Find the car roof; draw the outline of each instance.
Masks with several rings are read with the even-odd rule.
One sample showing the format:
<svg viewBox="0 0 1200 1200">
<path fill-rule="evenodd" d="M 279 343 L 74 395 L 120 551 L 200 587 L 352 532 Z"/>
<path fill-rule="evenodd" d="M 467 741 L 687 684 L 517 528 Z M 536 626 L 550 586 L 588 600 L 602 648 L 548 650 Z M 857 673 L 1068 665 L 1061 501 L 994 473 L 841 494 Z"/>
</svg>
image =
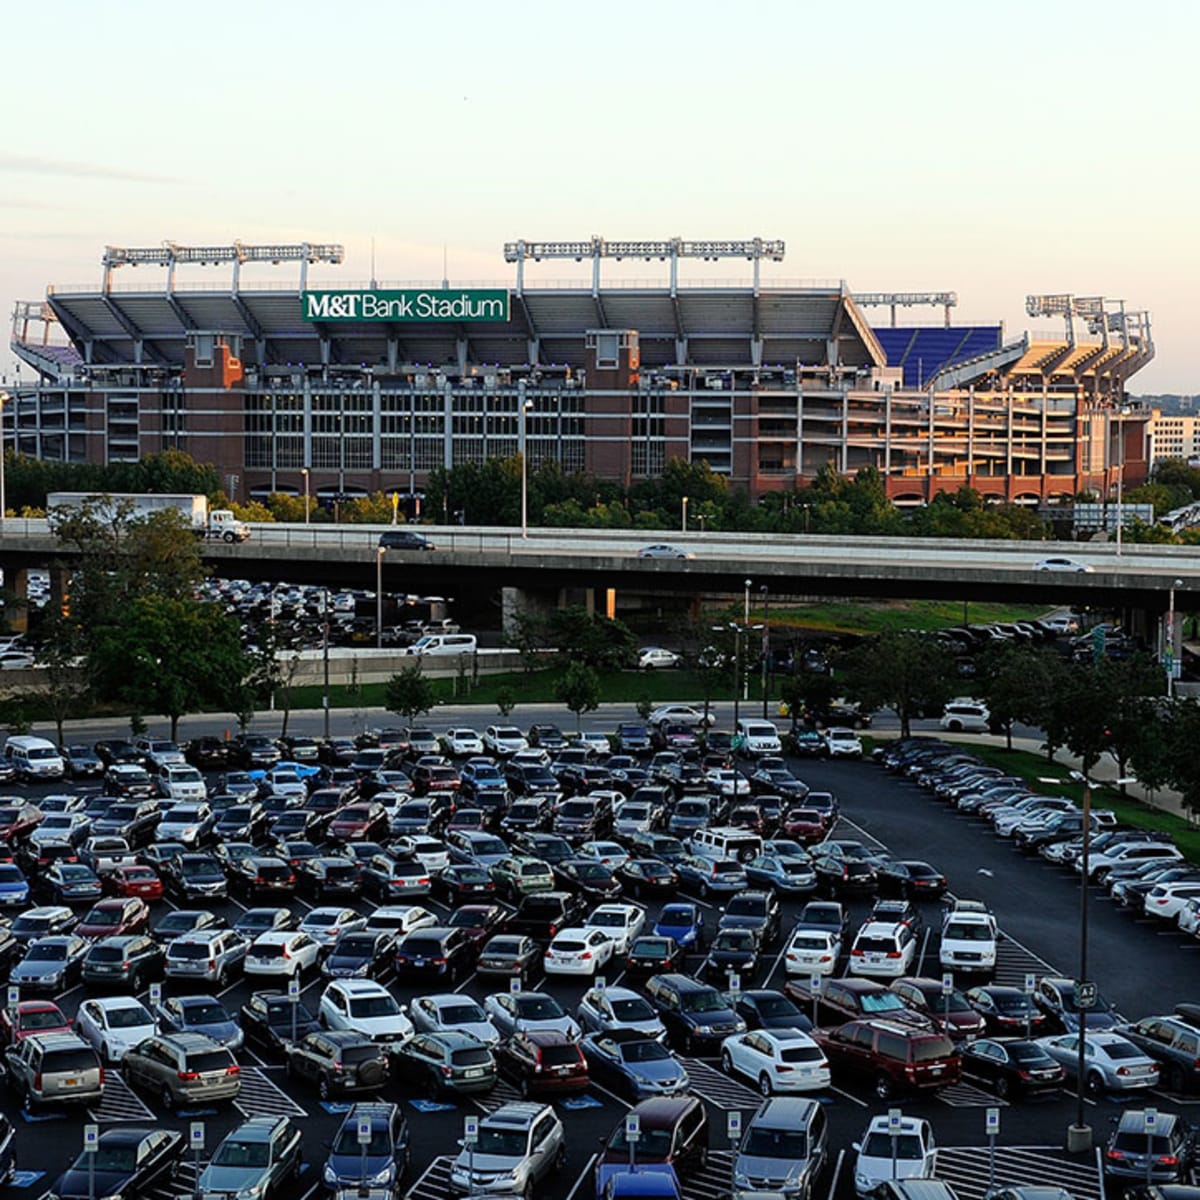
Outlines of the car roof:
<svg viewBox="0 0 1200 1200">
<path fill-rule="evenodd" d="M 550 1107 L 546 1105 L 524 1102 L 509 1102 L 481 1119 L 481 1125 L 498 1126 L 509 1128 L 529 1128 L 538 1117 Z"/>
<path fill-rule="evenodd" d="M 642 1129 L 671 1128 L 686 1111 L 701 1103 L 694 1095 L 684 1095 L 671 1097 L 656 1097 L 639 1102 L 632 1111 L 639 1116 Z"/>
<path fill-rule="evenodd" d="M 792 1128 L 806 1123 L 814 1111 L 820 1107 L 819 1102 L 810 1098 L 792 1097 L 773 1097 L 763 1103 L 749 1123 L 753 1126 L 772 1126 L 784 1128 Z"/>
</svg>

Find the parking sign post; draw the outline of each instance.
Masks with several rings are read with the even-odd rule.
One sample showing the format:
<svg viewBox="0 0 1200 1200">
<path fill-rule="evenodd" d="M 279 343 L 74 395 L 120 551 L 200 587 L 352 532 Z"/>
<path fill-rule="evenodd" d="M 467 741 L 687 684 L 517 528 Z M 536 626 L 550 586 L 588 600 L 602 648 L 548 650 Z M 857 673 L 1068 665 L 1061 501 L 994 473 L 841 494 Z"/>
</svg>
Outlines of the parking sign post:
<svg viewBox="0 0 1200 1200">
<path fill-rule="evenodd" d="M 999 1131 L 1000 1117 L 1000 1109 L 996 1107 L 987 1107 L 985 1114 L 985 1131 L 987 1135 L 989 1144 L 989 1192 L 995 1188 L 995 1161 L 996 1139 Z"/>
<path fill-rule="evenodd" d="M 7 1007 L 10 1012 L 14 1012 L 20 1001 L 20 988 L 15 985 L 9 985 L 7 989 Z"/>
<path fill-rule="evenodd" d="M 88 1190 L 89 1200 L 95 1200 L 95 1154 L 98 1146 L 99 1132 L 98 1124 L 89 1123 L 84 1125 L 83 1148 L 88 1160 Z"/>
<path fill-rule="evenodd" d="M 1026 1009 L 1025 1034 L 1027 1041 L 1031 1036 L 1033 1010 L 1032 999 L 1036 986 L 1036 975 L 1030 972 L 1024 974 L 1024 992 L 1026 1000 Z"/>
<path fill-rule="evenodd" d="M 162 997 L 162 982 L 154 982 L 149 984 L 148 993 L 148 998 L 151 1009 L 157 1006 L 161 1003 Z"/>
<path fill-rule="evenodd" d="M 365 1184 L 367 1180 L 367 1168 L 368 1150 L 372 1136 L 371 1118 L 358 1117 L 356 1128 L 357 1141 L 360 1149 L 360 1178 Z"/>
<path fill-rule="evenodd" d="M 814 1027 L 817 1027 L 818 1009 L 818 1004 L 820 993 L 821 983 L 820 976 L 814 974 L 809 977 L 809 989 L 812 1001 L 812 1022 Z"/>
<path fill-rule="evenodd" d="M 294 1046 L 298 1038 L 298 1013 L 300 994 L 300 981 L 298 976 L 294 975 L 288 978 L 287 994 L 291 1009 L 291 1040 Z"/>
<path fill-rule="evenodd" d="M 946 1036 L 950 1036 L 950 1023 L 949 1019 L 951 998 L 954 990 L 954 975 L 950 972 L 944 972 L 942 976 L 942 985 L 941 989 L 944 1002 L 944 1030 Z"/>
<path fill-rule="evenodd" d="M 478 1137 L 479 1120 L 477 1116 L 465 1116 L 464 1121 L 464 1132 L 463 1143 L 468 1155 L 468 1191 L 472 1190 L 474 1185 L 473 1156 Z"/>
<path fill-rule="evenodd" d="M 629 1149 L 629 1164 L 632 1172 L 635 1166 L 635 1157 L 636 1145 L 640 1138 L 640 1115 L 632 1113 L 628 1113 L 625 1118 L 625 1134 Z"/>
<path fill-rule="evenodd" d="M 200 1156 L 205 1147 L 205 1123 L 201 1121 L 191 1121 L 189 1129 L 189 1144 L 193 1154 L 194 1171 L 195 1175 L 194 1184 L 194 1192 L 196 1197 L 200 1197 Z"/>
<path fill-rule="evenodd" d="M 736 1178 L 737 1149 L 740 1142 L 742 1126 L 742 1113 L 736 1109 L 727 1113 L 727 1136 L 731 1153 L 731 1195 L 736 1189 L 733 1182 Z"/>
<path fill-rule="evenodd" d="M 888 1129 L 891 1145 L 891 1178 L 894 1180 L 898 1178 L 898 1139 L 901 1132 L 903 1116 L 901 1108 L 889 1108 L 888 1113 Z"/>
<path fill-rule="evenodd" d="M 1145 1181 L 1148 1188 L 1152 1182 L 1152 1169 L 1157 1156 L 1153 1151 L 1153 1139 L 1157 1129 L 1157 1108 L 1147 1107 L 1143 1114 L 1144 1129 L 1146 1136 L 1146 1177 Z"/>
</svg>

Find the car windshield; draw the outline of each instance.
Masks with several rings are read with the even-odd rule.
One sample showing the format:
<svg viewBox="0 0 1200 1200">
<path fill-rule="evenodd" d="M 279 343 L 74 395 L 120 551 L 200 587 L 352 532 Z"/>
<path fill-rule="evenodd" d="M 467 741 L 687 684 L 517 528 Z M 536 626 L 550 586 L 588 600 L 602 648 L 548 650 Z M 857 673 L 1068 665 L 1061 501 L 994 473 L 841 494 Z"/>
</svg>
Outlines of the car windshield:
<svg viewBox="0 0 1200 1200">
<path fill-rule="evenodd" d="M 670 1129 L 647 1128 L 643 1125 L 635 1148 L 636 1160 L 640 1162 L 665 1162 L 671 1152 L 673 1139 Z M 629 1148 L 626 1138 L 625 1125 L 623 1121 L 610 1136 L 607 1146 L 611 1150 L 618 1150 L 625 1154 Z"/>
<path fill-rule="evenodd" d="M 250 1168 L 259 1168 L 268 1166 L 270 1161 L 270 1148 L 268 1142 L 250 1141 L 242 1141 L 235 1139 L 227 1139 L 218 1149 L 212 1161 L 213 1165 Z"/>
<path fill-rule="evenodd" d="M 64 961 L 67 956 L 67 945 L 63 943 L 51 943 L 49 944 L 34 944 L 29 950 L 26 956 L 26 961 Z"/>
<path fill-rule="evenodd" d="M 791 1017 L 803 1016 L 796 1005 L 790 1000 L 783 996 L 759 997 L 756 1002 L 756 1008 L 760 1018 Z"/>
<path fill-rule="evenodd" d="M 613 1015 L 617 1020 L 626 1021 L 637 1021 L 653 1019 L 655 1013 L 647 1001 L 640 997 L 615 1000 L 611 1005 Z"/>
<path fill-rule="evenodd" d="M 516 1004 L 519 1015 L 525 1019 L 554 1019 L 563 1016 L 563 1010 L 556 1000 L 548 996 L 532 996 L 519 999 Z"/>
<path fill-rule="evenodd" d="M 116 1173 L 132 1173 L 136 1166 L 136 1146 L 128 1144 L 113 1144 L 105 1145 L 101 1140 L 92 1156 L 91 1168 L 97 1171 L 106 1171 Z M 75 1161 L 74 1169 L 83 1170 L 89 1167 L 88 1154 L 84 1153 Z"/>
<path fill-rule="evenodd" d="M 338 1155 L 365 1155 L 377 1156 L 390 1155 L 393 1147 L 389 1131 L 386 1127 L 372 1125 L 370 1139 L 365 1146 L 358 1141 L 358 1122 L 356 1120 L 343 1125 L 332 1146 L 332 1153 Z"/>
<path fill-rule="evenodd" d="M 53 1009 L 29 1011 L 19 1015 L 19 1027 L 26 1031 L 62 1027 L 65 1023 L 65 1019 L 59 1011 Z"/>
<path fill-rule="evenodd" d="M 946 1038 L 927 1038 L 915 1040 L 912 1044 L 911 1051 L 913 1062 L 929 1062 L 944 1059 L 952 1056 L 954 1052 L 953 1042 Z"/>
<path fill-rule="evenodd" d="M 743 1155 L 779 1159 L 803 1159 L 807 1157 L 807 1134 L 802 1131 L 761 1127 L 751 1127 L 747 1134 L 741 1150 Z"/>
<path fill-rule="evenodd" d="M 148 1013 L 143 1008 L 139 1007 L 123 1007 L 107 1010 L 107 1023 L 109 1028 L 130 1028 L 152 1024 Z"/>
<path fill-rule="evenodd" d="M 863 1013 L 870 1014 L 899 1010 L 905 1007 L 901 999 L 893 993 L 887 992 L 861 995 L 861 1008 Z"/>
<path fill-rule="evenodd" d="M 475 1153 L 481 1155 L 490 1155 L 505 1158 L 525 1158 L 527 1147 L 525 1132 L 483 1126 L 479 1130 Z"/>
<path fill-rule="evenodd" d="M 226 1023 L 232 1020 L 222 1006 L 214 1002 L 210 1003 L 200 1002 L 186 1006 L 183 1011 L 186 1022 L 190 1025 L 198 1025 Z"/>
<path fill-rule="evenodd" d="M 625 1062 L 644 1062 L 665 1060 L 671 1057 L 670 1052 L 660 1043 L 654 1040 L 648 1039 L 625 1043 L 621 1048 L 621 1056 Z"/>
<path fill-rule="evenodd" d="M 1134 1043 L 1114 1042 L 1105 1043 L 1103 1048 L 1108 1057 L 1113 1060 L 1127 1060 L 1144 1057 L 1143 1053 Z"/>
<path fill-rule="evenodd" d="M 400 1006 L 394 997 L 389 994 L 357 998 L 350 1001 L 350 1015 L 355 1018 L 373 1018 L 394 1015 L 400 1012 Z"/>
<path fill-rule="evenodd" d="M 705 1013 L 722 1011 L 726 1009 L 727 1005 L 724 999 L 717 991 L 707 989 L 685 994 L 681 997 L 680 1006 L 682 1011 L 690 1013 Z"/>
<path fill-rule="evenodd" d="M 921 1138 L 915 1134 L 900 1134 L 894 1137 L 885 1132 L 877 1131 L 869 1134 L 861 1152 L 862 1156 L 872 1158 L 895 1158 L 906 1161 L 920 1161 L 923 1157 L 923 1147 Z"/>
<path fill-rule="evenodd" d="M 441 1009 L 441 1022 L 445 1025 L 452 1025 L 470 1022 L 481 1022 L 487 1019 L 486 1015 L 477 1004 L 465 1002 L 446 1006 Z"/>
</svg>

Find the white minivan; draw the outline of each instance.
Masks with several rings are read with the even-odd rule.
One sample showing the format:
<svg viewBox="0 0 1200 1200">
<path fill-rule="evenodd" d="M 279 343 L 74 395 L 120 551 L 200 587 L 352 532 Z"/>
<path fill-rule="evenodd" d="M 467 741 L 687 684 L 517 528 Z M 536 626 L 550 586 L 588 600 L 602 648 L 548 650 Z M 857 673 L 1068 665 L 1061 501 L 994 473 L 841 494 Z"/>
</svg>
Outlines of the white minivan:
<svg viewBox="0 0 1200 1200">
<path fill-rule="evenodd" d="M 406 652 L 410 655 L 433 656 L 450 656 L 475 653 L 477 649 L 477 640 L 475 635 L 456 633 L 444 633 L 440 634 L 427 634 L 418 639 Z"/>
<path fill-rule="evenodd" d="M 28 781 L 62 778 L 65 772 L 65 763 L 58 749 L 52 742 L 37 736 L 10 736 L 5 743 L 4 756 L 13 766 L 19 778 Z"/>
</svg>

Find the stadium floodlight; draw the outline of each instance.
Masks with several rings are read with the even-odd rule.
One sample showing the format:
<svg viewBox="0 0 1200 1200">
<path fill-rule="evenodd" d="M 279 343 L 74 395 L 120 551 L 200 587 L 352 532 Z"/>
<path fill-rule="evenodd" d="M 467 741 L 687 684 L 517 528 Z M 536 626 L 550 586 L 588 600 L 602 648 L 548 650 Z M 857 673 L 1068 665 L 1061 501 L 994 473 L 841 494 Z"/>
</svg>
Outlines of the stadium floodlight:
<svg viewBox="0 0 1200 1200">
<path fill-rule="evenodd" d="M 184 246 L 166 240 L 160 247 L 134 248 L 107 246 L 102 257 L 104 272 L 104 291 L 110 291 L 112 270 L 122 266 L 148 265 L 165 267 L 169 269 L 168 290 L 172 290 L 174 271 L 178 264 L 213 266 L 232 264 L 234 268 L 234 288 L 236 292 L 239 267 L 245 262 L 268 262 L 275 265 L 285 262 L 301 262 L 301 290 L 305 286 L 307 266 L 316 262 L 343 263 L 345 251 L 341 244 L 315 243 L 248 245 L 238 241 L 226 246 Z"/>
<path fill-rule="evenodd" d="M 891 308 L 891 325 L 895 326 L 897 307 L 925 306 L 943 307 L 946 325 L 950 325 L 950 309 L 957 306 L 957 293 L 952 291 L 942 292 L 909 292 L 905 293 L 875 292 L 854 293 L 854 299 L 858 306 L 885 306 Z"/>
<path fill-rule="evenodd" d="M 629 241 L 610 241 L 595 234 L 589 241 L 543 242 L 520 240 L 503 244 L 505 261 L 517 264 L 517 291 L 522 290 L 524 262 L 548 259 L 572 259 L 579 262 L 589 257 L 593 262 L 593 289 L 599 290 L 600 259 L 640 258 L 649 261 L 657 258 L 671 263 L 671 287 L 673 293 L 677 284 L 677 264 L 682 257 L 715 261 L 722 258 L 744 258 L 754 264 L 754 287 L 758 288 L 760 262 L 765 259 L 775 262 L 784 261 L 785 241 L 763 239 L 686 241 L 679 237 L 663 240 Z"/>
</svg>

